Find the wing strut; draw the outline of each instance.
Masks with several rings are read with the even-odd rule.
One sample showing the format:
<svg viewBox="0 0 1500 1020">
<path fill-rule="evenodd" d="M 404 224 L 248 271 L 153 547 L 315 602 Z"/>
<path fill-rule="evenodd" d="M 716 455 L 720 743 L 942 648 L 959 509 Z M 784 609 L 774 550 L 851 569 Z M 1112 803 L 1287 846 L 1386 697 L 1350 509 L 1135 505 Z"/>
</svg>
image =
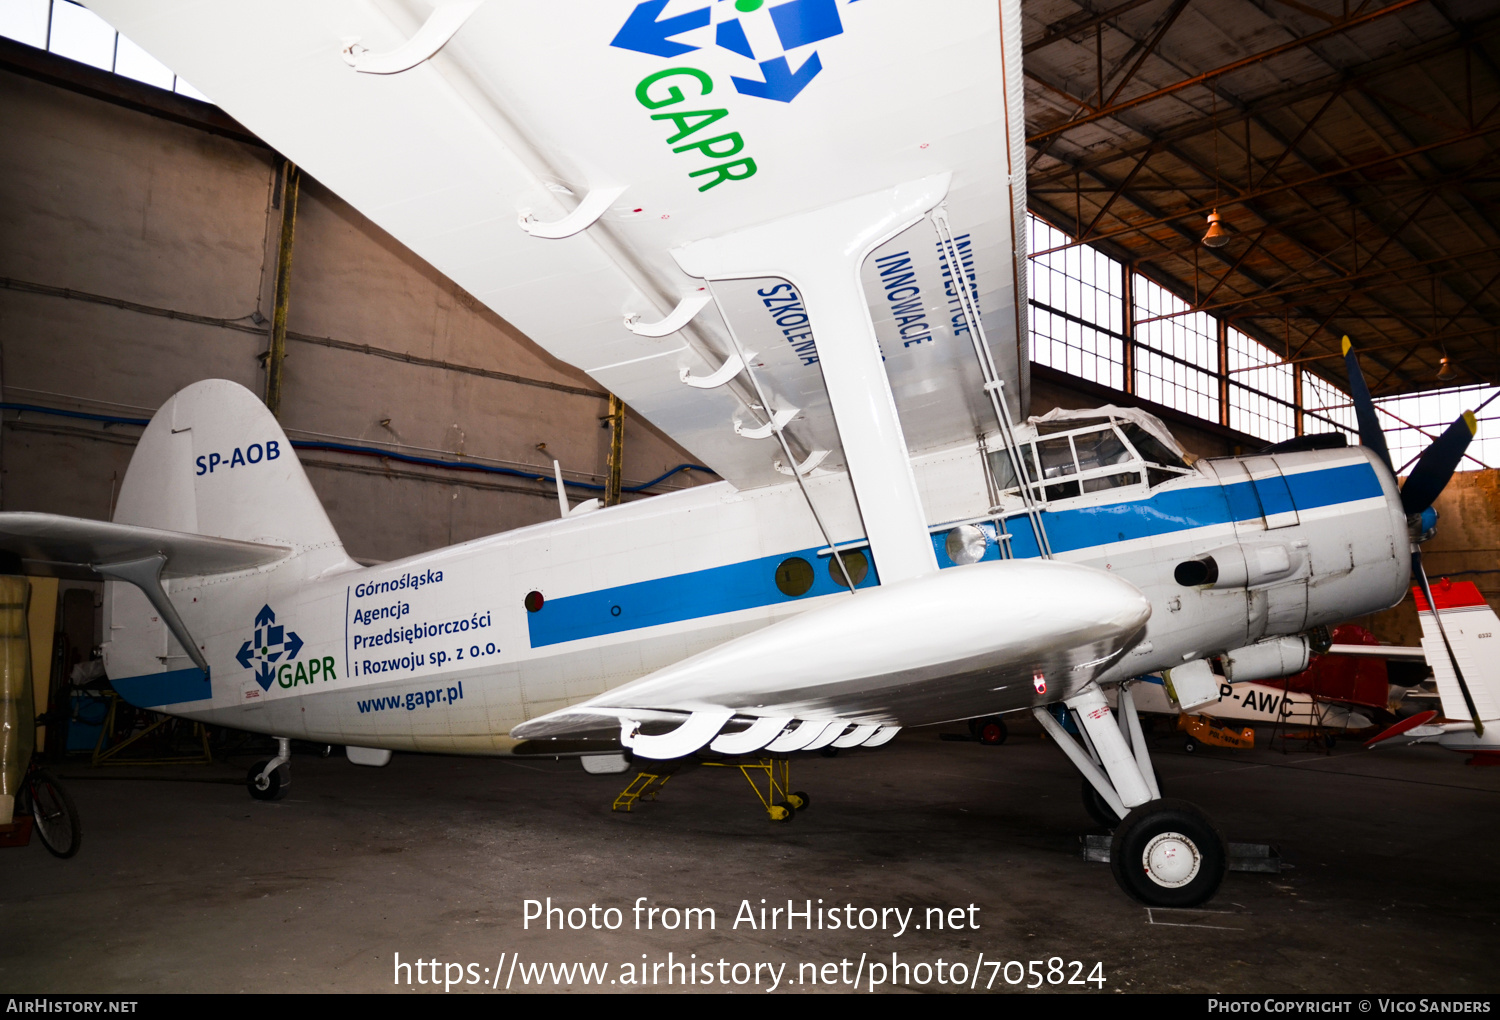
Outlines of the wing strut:
<svg viewBox="0 0 1500 1020">
<path fill-rule="evenodd" d="M 952 176 L 941 174 L 677 248 L 671 252 L 681 268 L 692 276 L 711 281 L 775 276 L 788 280 L 801 296 L 816 333 L 819 361 L 860 512 L 883 584 L 936 574 L 937 562 L 890 385 L 858 270 L 872 250 L 920 220 L 945 197 Z M 786 464 L 797 463 L 784 445 Z M 744 352 L 737 338 L 733 342 L 743 361 Z"/>
<path fill-rule="evenodd" d="M 774 435 L 788 464 L 797 464 L 783 431 L 786 424 L 796 413 L 795 407 L 773 411 L 757 376 L 750 368 L 751 354 L 743 348 L 728 315 L 722 313 L 723 305 L 718 305 L 734 348 L 731 361 L 738 360 L 753 388 L 758 402 L 770 419 L 762 429 L 747 430 L 738 425 L 734 426 L 738 433 L 749 438 L 764 438 L 767 432 Z M 804 480 L 803 473 L 794 474 L 804 499 L 824 539 L 830 548 L 834 547 L 831 533 L 818 511 Z M 835 555 L 834 559 L 842 576 L 846 587 L 851 594 L 856 593 L 856 586 L 849 574 L 843 557 Z M 710 280 L 708 286 L 710 294 L 717 304 L 717 295 Z"/>
<path fill-rule="evenodd" d="M 984 388 L 998 423 L 1001 436 L 1019 486 L 1025 511 L 1032 525 L 1042 558 L 1051 558 L 1052 551 L 1029 481 L 1031 474 L 1023 463 L 1023 454 L 1015 438 L 1009 409 L 1002 396 L 1003 382 L 998 376 L 974 297 L 964 277 L 963 266 L 947 217 L 945 205 L 940 205 L 930 214 L 955 292 L 959 299 L 960 310 L 970 327 L 968 331 L 984 381 Z"/>
<path fill-rule="evenodd" d="M 163 588 L 161 574 L 168 557 L 158 553 L 144 558 L 122 562 L 93 564 L 93 570 L 104 577 L 133 584 L 142 592 L 161 616 L 163 621 L 197 667 L 208 677 L 210 673 L 209 665 Z"/>
</svg>

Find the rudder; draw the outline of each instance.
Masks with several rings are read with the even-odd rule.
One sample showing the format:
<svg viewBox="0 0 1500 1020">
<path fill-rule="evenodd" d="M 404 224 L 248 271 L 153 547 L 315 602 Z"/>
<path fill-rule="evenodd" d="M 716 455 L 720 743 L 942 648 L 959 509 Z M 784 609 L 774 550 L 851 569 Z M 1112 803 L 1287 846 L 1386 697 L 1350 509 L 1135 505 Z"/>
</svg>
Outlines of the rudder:
<svg viewBox="0 0 1500 1020">
<path fill-rule="evenodd" d="M 292 547 L 299 555 L 328 549 L 330 562 L 345 560 L 342 544 L 279 423 L 261 401 L 245 387 L 227 380 L 205 380 L 186 387 L 163 404 L 144 431 L 122 484 L 113 520 L 121 523 Z"/>
</svg>

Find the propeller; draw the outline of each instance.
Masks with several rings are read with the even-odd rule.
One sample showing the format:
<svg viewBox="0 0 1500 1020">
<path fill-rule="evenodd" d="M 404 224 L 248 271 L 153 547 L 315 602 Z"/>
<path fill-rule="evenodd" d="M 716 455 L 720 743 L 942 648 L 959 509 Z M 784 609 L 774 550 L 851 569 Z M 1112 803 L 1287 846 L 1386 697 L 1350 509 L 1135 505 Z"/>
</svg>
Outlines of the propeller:
<svg viewBox="0 0 1500 1020">
<path fill-rule="evenodd" d="M 1477 419 L 1472 411 L 1465 411 L 1418 458 L 1400 492 L 1402 507 L 1408 518 L 1418 517 L 1428 510 L 1451 478 L 1477 431 Z M 1343 336 L 1342 349 L 1358 423 L 1361 444 L 1375 451 L 1394 476 L 1395 471 L 1367 384 L 1350 339 Z M 1431 611 L 1477 734 L 1483 736 L 1484 730 L 1468 685 L 1459 666 L 1423 567 L 1420 544 L 1416 538 L 1421 526 L 1414 526 L 1411 547 L 1412 572 Z"/>
</svg>

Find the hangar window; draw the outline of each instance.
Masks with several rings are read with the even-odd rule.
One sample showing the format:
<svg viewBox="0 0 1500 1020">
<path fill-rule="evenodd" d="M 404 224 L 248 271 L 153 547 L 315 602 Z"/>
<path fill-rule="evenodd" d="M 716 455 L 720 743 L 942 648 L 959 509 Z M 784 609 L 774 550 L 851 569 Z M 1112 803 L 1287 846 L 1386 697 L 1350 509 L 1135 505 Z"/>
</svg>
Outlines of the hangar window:
<svg viewBox="0 0 1500 1020">
<path fill-rule="evenodd" d="M 1220 362 L 1216 322 L 1203 312 L 1190 312 L 1188 303 L 1138 273 L 1133 280 L 1135 293 L 1136 392 L 1147 399 L 1213 421 L 1220 420 L 1219 376 Z"/>
<path fill-rule="evenodd" d="M 1124 266 L 1092 248 L 1079 246 L 1033 259 L 1030 266 L 1032 355 L 1037 362 L 1115 388 L 1124 388 Z M 1067 237 L 1043 221 L 1029 216 L 1031 251 L 1041 251 L 1068 242 Z"/>
<path fill-rule="evenodd" d="M 112 73 L 205 102 L 210 100 L 91 11 L 74 0 L 5 0 L 0 6 L 0 35 Z"/>
<path fill-rule="evenodd" d="M 1293 366 L 1282 362 L 1269 348 L 1234 328 L 1226 328 L 1226 372 L 1228 376 L 1228 423 L 1232 428 L 1278 442 L 1293 438 L 1296 434 L 1296 411 L 1295 372 Z"/>
<path fill-rule="evenodd" d="M 1349 396 L 1312 373 L 1286 361 L 1268 341 L 1259 341 L 1194 307 L 1153 280 L 1028 213 L 1028 232 L 1031 255 L 1028 272 L 1032 359 L 1036 362 L 1273 442 L 1307 432 L 1355 430 Z M 1384 425 L 1394 433 L 1407 427 L 1387 414 Z"/>
</svg>

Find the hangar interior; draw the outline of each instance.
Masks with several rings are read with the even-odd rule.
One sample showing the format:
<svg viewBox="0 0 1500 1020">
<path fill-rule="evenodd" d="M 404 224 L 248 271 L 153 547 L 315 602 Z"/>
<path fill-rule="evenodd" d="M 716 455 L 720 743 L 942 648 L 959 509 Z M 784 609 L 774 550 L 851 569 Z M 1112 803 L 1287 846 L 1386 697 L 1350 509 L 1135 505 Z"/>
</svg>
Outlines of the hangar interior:
<svg viewBox="0 0 1500 1020">
<path fill-rule="evenodd" d="M 650 874 L 650 893 L 714 897 L 728 867 L 749 897 L 755 858 L 798 873 L 799 895 L 907 884 L 907 898 L 968 898 L 993 866 L 1023 876 L 993 907 L 1006 938 L 1023 943 L 1045 927 L 1070 954 L 1104 959 L 1126 989 L 1266 988 L 1269 963 L 1295 988 L 1338 991 L 1383 978 L 1371 959 L 1412 958 L 1411 988 L 1494 989 L 1478 945 L 1490 930 L 1495 880 L 1477 857 L 1441 875 L 1381 815 L 1419 784 L 1433 794 L 1405 822 L 1470 850 L 1493 838 L 1493 776 L 1409 751 L 1379 763 L 1322 755 L 1171 758 L 1163 773 L 1199 798 L 1245 797 L 1235 829 L 1289 842 L 1331 811 L 1340 828 L 1303 843 L 1290 878 L 1236 889 L 1223 915 L 1194 918 L 1191 950 L 1142 927 L 1136 908 L 1112 901 L 1095 929 L 1075 919 L 1093 879 L 1072 847 L 1077 782 L 1034 729 L 1021 724 L 1003 749 L 910 733 L 871 777 L 838 772 L 832 759 L 806 766 L 832 797 L 793 837 L 714 812 L 729 787 L 676 790 L 644 817 L 611 815 L 604 786 L 566 762 L 524 766 L 408 757 L 390 793 L 374 770 L 349 778 L 313 758 L 300 776 L 307 817 L 286 819 L 297 799 L 275 805 L 297 867 L 266 869 L 240 844 L 251 829 L 235 766 L 138 765 L 74 786 L 104 861 L 53 862 L 38 851 L 0 877 L 33 939 L 0 951 L 0 974 L 12 989 L 68 989 L 66 957 L 105 958 L 102 987 L 233 990 L 237 981 L 287 980 L 289 988 L 366 989 L 371 946 L 400 937 L 403 910 L 442 954 L 463 951 L 453 927 L 494 937 L 527 883 L 579 900 L 622 892 Z M 1500 193 L 1500 14 L 1482 0 L 1231 0 L 1026 0 L 1024 15 L 1033 413 L 1115 403 L 1149 410 L 1197 457 L 1236 455 L 1316 432 L 1358 436 L 1339 338 L 1356 340 L 1396 463 L 1404 469 L 1465 409 L 1478 410 L 1479 432 L 1438 506 L 1440 529 L 1426 549 L 1429 574 L 1472 580 L 1493 608 L 1500 600 Z M 557 517 L 554 459 L 572 500 L 632 501 L 717 480 L 712 471 L 577 369 L 551 356 L 73 0 L 4 0 L 0 33 L 0 508 L 108 520 L 144 421 L 174 392 L 201 378 L 231 379 L 269 397 L 337 531 L 359 563 L 378 563 Z M 99 584 L 66 580 L 45 595 L 59 637 L 36 699 L 44 711 L 104 639 Z M 200 897 L 183 881 L 162 882 L 158 919 L 127 888 L 158 883 L 143 861 L 153 838 L 199 846 L 195 814 L 214 817 Z M 187 946 L 214 933 L 230 917 L 262 961 L 217 962 L 196 976 Z M 1414 645 L 1420 636 L 1412 601 L 1359 622 L 1385 644 Z M 717 945 L 769 954 L 801 944 L 788 935 L 716 935 Z M 362 903 L 357 868 L 404 886 L 387 910 Z M 96 911 L 115 919 L 71 940 L 47 915 Z M 1361 961 L 1318 967 L 1352 925 L 1369 941 Z M 1178 947 L 1196 964 L 1191 978 L 1132 946 Z M 475 879 L 472 908 L 462 878 L 471 869 L 521 873 L 527 880 Z M 89 773 L 86 749 L 69 741 L 68 778 Z M 54 862 L 82 866 L 83 884 L 46 876 Z M 597 886 L 577 874 L 579 860 L 602 853 Z M 299 954 L 273 925 L 320 944 Z M 1006 842 L 1008 859 L 983 863 L 990 839 Z M 989 812 L 978 832 L 955 824 L 968 812 Z M 868 815 L 859 796 L 866 785 L 886 802 Z M 683 944 L 653 936 L 641 945 L 664 953 Z M 356 872 L 341 872 L 330 859 L 342 846 Z M 960 953 L 968 943 L 955 935 L 933 944 Z M 1309 935 L 1309 910 L 1332 926 Z M 956 788 L 925 797 L 954 771 Z M 1021 760 L 1002 776 L 996 756 Z"/>
</svg>

